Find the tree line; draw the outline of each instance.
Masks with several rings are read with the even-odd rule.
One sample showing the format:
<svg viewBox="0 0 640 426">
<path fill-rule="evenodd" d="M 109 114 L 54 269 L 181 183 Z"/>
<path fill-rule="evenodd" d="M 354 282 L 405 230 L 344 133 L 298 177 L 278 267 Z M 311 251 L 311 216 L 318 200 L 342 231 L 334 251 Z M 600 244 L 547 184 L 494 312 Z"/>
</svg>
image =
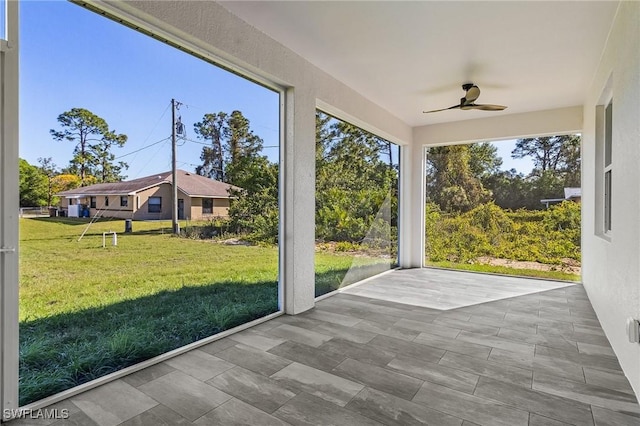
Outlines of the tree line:
<svg viewBox="0 0 640 426">
<path fill-rule="evenodd" d="M 515 170 L 501 170 L 502 160 L 497 154 L 497 149 L 493 144 L 486 142 L 480 143 L 429 148 L 426 160 L 426 201 L 434 203 L 444 212 L 467 212 L 484 203 L 491 201 L 505 209 L 523 209 L 538 210 L 545 206 L 539 201 L 543 199 L 564 198 L 564 187 L 580 187 L 580 137 L 576 134 L 555 136 L 519 139 L 511 154 L 513 158 L 532 158 L 534 166 L 531 172 L 526 175 Z"/>
</svg>

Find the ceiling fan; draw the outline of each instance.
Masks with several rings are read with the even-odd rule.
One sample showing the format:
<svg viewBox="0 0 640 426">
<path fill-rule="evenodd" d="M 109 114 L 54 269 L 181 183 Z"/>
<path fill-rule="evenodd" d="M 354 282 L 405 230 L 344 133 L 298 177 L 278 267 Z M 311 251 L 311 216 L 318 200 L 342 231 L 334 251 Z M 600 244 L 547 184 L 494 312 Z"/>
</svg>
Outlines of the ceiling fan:
<svg viewBox="0 0 640 426">
<path fill-rule="evenodd" d="M 490 104 L 475 104 L 474 101 L 480 96 L 480 89 L 472 83 L 466 83 L 461 86 L 466 93 L 464 97 L 460 99 L 460 104 L 446 108 L 427 111 L 423 111 L 423 113 L 431 113 L 455 109 L 467 110 L 476 109 L 474 110 L 495 111 L 501 111 L 507 108 L 507 106 Z"/>
</svg>

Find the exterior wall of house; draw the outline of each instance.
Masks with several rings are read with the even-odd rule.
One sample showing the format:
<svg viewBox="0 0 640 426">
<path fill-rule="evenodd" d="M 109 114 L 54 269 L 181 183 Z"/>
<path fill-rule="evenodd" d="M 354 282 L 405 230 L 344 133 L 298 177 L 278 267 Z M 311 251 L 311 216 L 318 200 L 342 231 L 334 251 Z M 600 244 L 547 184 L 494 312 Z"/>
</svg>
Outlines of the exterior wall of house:
<svg viewBox="0 0 640 426">
<path fill-rule="evenodd" d="M 203 213 L 202 206 L 203 208 L 203 199 L 198 197 L 191 199 L 190 211 L 192 220 L 204 220 L 218 218 L 228 218 L 228 211 L 230 204 L 230 199 L 213 199 L 213 204 L 212 213 Z M 185 204 L 185 210 L 186 208 L 186 202 Z"/>
<path fill-rule="evenodd" d="M 128 206 L 121 206 L 120 195 L 111 195 L 109 196 L 100 195 L 95 196 L 96 202 L 96 208 L 90 208 L 90 214 L 92 218 L 98 213 L 100 217 L 117 218 L 127 219 L 132 218 L 134 211 L 133 200 L 133 196 L 128 196 Z M 90 197 L 88 197 L 81 202 L 89 206 L 90 206 Z"/>
<path fill-rule="evenodd" d="M 168 37 L 220 58 L 220 62 L 231 68 L 252 73 L 257 79 L 273 82 L 284 88 L 285 119 L 283 128 L 285 157 L 284 206 L 284 234 L 280 241 L 286 241 L 282 275 L 285 284 L 284 307 L 287 313 L 296 314 L 314 307 L 314 285 L 315 225 L 313 219 L 315 211 L 315 110 L 318 105 L 327 111 L 391 141 L 406 145 L 411 142 L 412 135 L 411 128 L 395 116 L 329 75 L 240 19 L 215 2 L 190 2 L 187 8 L 180 2 L 146 1 L 142 2 L 115 2 L 99 5 L 109 11 L 134 22 L 141 27 L 151 29 L 146 22 L 154 22 L 154 33 L 164 33 Z M 407 196 L 401 209 L 408 211 L 411 201 Z M 403 220 L 401 236 L 411 235 Z M 411 184 L 406 178 L 406 186 Z"/>
<path fill-rule="evenodd" d="M 171 185 L 167 183 L 139 192 L 138 192 L 134 198 L 134 208 L 133 220 L 170 220 L 172 217 L 172 190 Z M 149 197 L 161 197 L 161 207 L 160 212 L 149 212 Z M 179 191 L 178 198 L 189 198 Z"/>
<path fill-rule="evenodd" d="M 582 188 L 583 282 L 602 326 L 636 394 L 640 399 L 640 345 L 628 342 L 625 327 L 627 318 L 640 319 L 640 169 L 640 28 L 640 2 L 621 2 L 616 18 L 592 86 L 587 94 L 584 116 L 583 148 L 582 152 L 583 176 Z M 597 172 L 602 157 L 597 155 L 596 139 L 600 137 L 596 131 L 596 106 L 605 104 L 612 94 L 613 99 L 612 136 L 612 228 L 608 235 L 603 235 L 603 194 L 598 187 L 603 176 Z"/>
</svg>

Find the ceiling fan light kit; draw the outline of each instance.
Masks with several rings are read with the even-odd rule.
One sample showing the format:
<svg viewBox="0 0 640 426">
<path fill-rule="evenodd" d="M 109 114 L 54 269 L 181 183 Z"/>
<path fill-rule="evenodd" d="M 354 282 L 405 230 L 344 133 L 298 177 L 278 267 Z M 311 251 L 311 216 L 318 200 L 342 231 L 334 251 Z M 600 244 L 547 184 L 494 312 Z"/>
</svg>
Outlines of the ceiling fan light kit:
<svg viewBox="0 0 640 426">
<path fill-rule="evenodd" d="M 423 113 L 431 113 L 455 109 L 468 110 L 498 111 L 501 111 L 507 108 L 507 106 L 490 104 L 475 104 L 474 101 L 480 96 L 480 89 L 474 83 L 466 83 L 462 85 L 462 89 L 466 92 L 464 97 L 460 99 L 460 103 L 447 108 L 439 109 L 428 111 L 423 111 Z"/>
</svg>

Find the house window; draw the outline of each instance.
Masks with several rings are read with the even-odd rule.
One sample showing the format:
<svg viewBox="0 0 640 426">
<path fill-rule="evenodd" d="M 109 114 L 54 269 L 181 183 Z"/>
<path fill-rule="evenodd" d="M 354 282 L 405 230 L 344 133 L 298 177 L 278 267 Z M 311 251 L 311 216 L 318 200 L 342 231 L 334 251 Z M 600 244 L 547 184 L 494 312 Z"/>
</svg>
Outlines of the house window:
<svg viewBox="0 0 640 426">
<path fill-rule="evenodd" d="M 604 210 L 604 232 L 607 233 L 611 231 L 612 227 L 611 221 L 612 213 L 612 123 L 613 101 L 610 101 L 605 109 L 604 126 Z"/>
<path fill-rule="evenodd" d="M 105 206 L 109 206 L 109 197 L 107 196 L 105 196 L 104 206 L 105 204 Z"/>
<path fill-rule="evenodd" d="M 202 213 L 205 214 L 212 214 L 213 212 L 213 199 L 203 199 L 202 202 Z"/>
<path fill-rule="evenodd" d="M 120 199 L 120 206 L 123 207 L 128 207 L 128 197 L 126 196 L 121 196 Z"/>
<path fill-rule="evenodd" d="M 160 213 L 162 209 L 162 198 L 160 197 L 149 197 L 148 204 L 148 212 L 151 213 Z"/>
<path fill-rule="evenodd" d="M 96 208 L 96 197 L 92 197 L 94 196 L 90 197 L 90 208 Z"/>
</svg>

